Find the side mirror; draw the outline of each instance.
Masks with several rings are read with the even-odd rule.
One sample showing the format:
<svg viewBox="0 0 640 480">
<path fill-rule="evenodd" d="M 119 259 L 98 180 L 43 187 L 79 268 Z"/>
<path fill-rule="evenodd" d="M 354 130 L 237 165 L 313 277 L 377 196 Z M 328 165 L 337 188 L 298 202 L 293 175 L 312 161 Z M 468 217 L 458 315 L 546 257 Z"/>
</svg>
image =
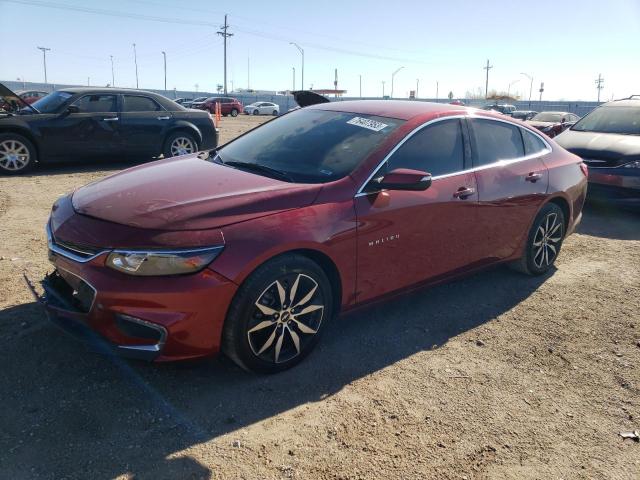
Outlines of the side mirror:
<svg viewBox="0 0 640 480">
<path fill-rule="evenodd" d="M 80 111 L 79 107 L 75 105 L 69 105 L 66 110 L 67 115 L 68 114 L 79 113 Z"/>
<path fill-rule="evenodd" d="M 393 170 L 382 177 L 372 180 L 377 183 L 377 187 L 381 189 L 396 190 L 419 191 L 423 191 L 430 187 L 432 182 L 431 174 L 421 171 L 409 169 L 399 168 Z"/>
</svg>

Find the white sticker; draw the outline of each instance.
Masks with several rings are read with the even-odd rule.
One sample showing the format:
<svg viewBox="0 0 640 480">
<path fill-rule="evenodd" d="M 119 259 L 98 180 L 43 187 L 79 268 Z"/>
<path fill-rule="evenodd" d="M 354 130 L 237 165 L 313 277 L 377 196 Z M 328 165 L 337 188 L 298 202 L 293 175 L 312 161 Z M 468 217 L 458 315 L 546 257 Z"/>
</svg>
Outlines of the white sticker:
<svg viewBox="0 0 640 480">
<path fill-rule="evenodd" d="M 355 117 L 348 121 L 348 124 L 357 126 L 378 132 L 382 130 L 389 125 L 373 120 L 360 117 Z"/>
</svg>

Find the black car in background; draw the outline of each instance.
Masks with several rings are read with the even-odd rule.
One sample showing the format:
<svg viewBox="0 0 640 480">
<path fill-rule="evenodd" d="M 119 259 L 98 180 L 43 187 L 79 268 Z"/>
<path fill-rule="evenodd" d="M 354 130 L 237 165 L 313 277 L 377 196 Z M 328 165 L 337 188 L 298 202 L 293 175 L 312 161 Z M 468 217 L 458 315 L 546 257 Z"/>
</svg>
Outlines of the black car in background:
<svg viewBox="0 0 640 480">
<path fill-rule="evenodd" d="M 217 133 L 212 117 L 208 112 L 190 110 L 160 95 L 140 90 L 107 88 L 71 88 L 55 91 L 30 106 L 0 83 L 0 173 L 17 174 L 32 168 L 36 162 L 43 163 L 67 161 L 134 158 L 143 159 L 161 156 L 169 157 L 214 148 L 217 144 Z"/>
<path fill-rule="evenodd" d="M 567 150 L 581 157 L 588 168 L 588 199 L 598 200 L 624 207 L 640 208 L 640 95 L 635 95 L 628 98 L 609 102 L 599 106 L 555 138 L 556 142 Z"/>
<path fill-rule="evenodd" d="M 516 110 L 511 113 L 512 118 L 518 119 L 523 121 L 531 119 L 533 117 L 538 114 L 538 112 L 530 110 Z"/>
</svg>

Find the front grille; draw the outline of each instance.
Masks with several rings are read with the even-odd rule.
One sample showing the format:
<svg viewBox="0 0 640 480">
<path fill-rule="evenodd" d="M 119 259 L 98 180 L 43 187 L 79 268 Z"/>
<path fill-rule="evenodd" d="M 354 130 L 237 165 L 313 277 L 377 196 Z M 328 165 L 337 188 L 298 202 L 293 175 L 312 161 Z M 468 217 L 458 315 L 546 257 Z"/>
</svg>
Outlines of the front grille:
<svg viewBox="0 0 640 480">
<path fill-rule="evenodd" d="M 55 244 L 59 247 L 63 249 L 71 252 L 84 258 L 89 258 L 101 252 L 104 249 L 89 246 L 81 245 L 69 242 L 61 241 L 54 238 L 53 240 Z"/>
<path fill-rule="evenodd" d="M 609 168 L 618 167 L 622 162 L 618 159 L 613 160 L 597 159 L 587 158 L 583 158 L 583 162 L 590 168 Z"/>
</svg>

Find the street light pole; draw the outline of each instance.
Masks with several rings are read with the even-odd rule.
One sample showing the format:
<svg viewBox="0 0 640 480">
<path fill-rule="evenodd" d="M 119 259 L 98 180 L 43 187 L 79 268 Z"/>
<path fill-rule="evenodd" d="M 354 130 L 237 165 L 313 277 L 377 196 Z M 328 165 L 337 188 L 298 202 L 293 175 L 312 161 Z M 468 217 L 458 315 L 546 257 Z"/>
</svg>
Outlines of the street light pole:
<svg viewBox="0 0 640 480">
<path fill-rule="evenodd" d="M 362 76 L 360 73 L 359 78 L 359 97 L 362 98 Z"/>
<path fill-rule="evenodd" d="M 299 51 L 301 55 L 301 67 L 302 65 L 301 72 L 301 90 L 304 90 L 304 49 L 300 47 L 297 43 L 294 42 L 290 42 L 290 45 L 292 45 L 296 47 Z"/>
<path fill-rule="evenodd" d="M 112 87 L 115 87 L 114 72 L 113 55 L 110 55 L 111 64 L 112 76 Z"/>
<path fill-rule="evenodd" d="M 295 84 L 296 76 L 295 67 L 292 67 L 293 79 L 293 87 L 292 91 L 295 91 Z"/>
<path fill-rule="evenodd" d="M 526 77 L 530 80 L 530 91 L 529 96 L 528 105 L 529 111 L 531 108 L 531 101 L 532 93 L 533 77 L 526 73 L 522 73 L 520 74 Z"/>
<path fill-rule="evenodd" d="M 397 73 L 404 68 L 402 65 L 401 67 L 394 71 L 391 76 L 391 90 L 390 97 L 393 98 L 394 86 L 394 78 Z"/>
<path fill-rule="evenodd" d="M 415 98 L 418 99 L 419 95 L 419 79 L 416 79 L 416 87 Z"/>
<path fill-rule="evenodd" d="M 134 59 L 135 66 L 136 80 L 136 88 L 139 88 L 138 72 L 137 57 L 136 45 L 137 44 L 133 43 Z"/>
<path fill-rule="evenodd" d="M 166 52 L 164 51 L 162 51 L 164 63 L 164 90 L 166 94 L 167 88 L 167 71 L 166 56 Z"/>
<path fill-rule="evenodd" d="M 51 50 L 50 48 L 42 47 L 37 47 L 37 49 L 41 50 L 43 53 L 44 74 L 45 80 L 45 84 L 49 83 L 48 82 L 47 79 L 47 75 L 46 56 L 46 52 Z"/>
<path fill-rule="evenodd" d="M 521 80 L 517 79 L 515 80 L 510 83 L 509 82 L 508 91 L 508 97 L 510 97 L 510 92 L 511 86 L 520 81 Z"/>
<path fill-rule="evenodd" d="M 382 84 L 382 97 L 384 100 L 385 94 L 385 82 L 383 79 Z"/>
<path fill-rule="evenodd" d="M 439 94 L 439 81 L 436 81 L 436 103 L 438 102 Z"/>
</svg>

